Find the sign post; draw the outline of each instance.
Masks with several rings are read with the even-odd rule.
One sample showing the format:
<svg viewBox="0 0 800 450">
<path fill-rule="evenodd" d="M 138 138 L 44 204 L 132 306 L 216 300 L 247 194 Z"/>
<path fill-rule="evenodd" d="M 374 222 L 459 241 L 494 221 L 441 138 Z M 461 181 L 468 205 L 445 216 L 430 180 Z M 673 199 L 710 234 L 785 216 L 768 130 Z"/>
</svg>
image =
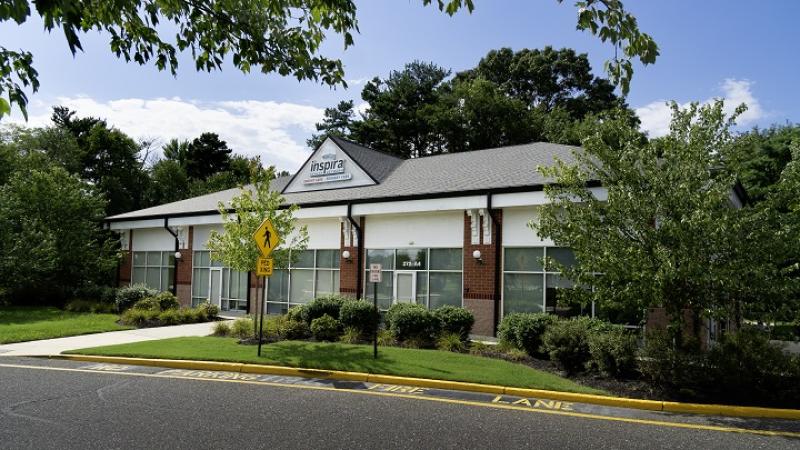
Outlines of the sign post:
<svg viewBox="0 0 800 450">
<path fill-rule="evenodd" d="M 369 276 L 370 280 L 373 284 L 373 302 L 376 313 L 378 315 L 377 294 L 377 284 L 382 282 L 382 264 L 374 263 L 370 265 L 370 269 Z M 377 337 L 379 329 L 379 319 L 376 323 L 373 335 L 373 358 L 377 360 Z"/>
<path fill-rule="evenodd" d="M 265 218 L 253 234 L 253 238 L 260 251 L 261 256 L 257 259 L 256 266 L 256 276 L 262 277 L 262 294 L 260 303 L 256 309 L 260 313 L 258 318 L 259 322 L 258 344 L 258 355 L 260 358 L 263 336 L 263 321 L 266 292 L 266 278 L 272 275 L 273 271 L 273 258 L 268 258 L 280 241 L 280 236 L 273 226 L 269 218 Z"/>
</svg>

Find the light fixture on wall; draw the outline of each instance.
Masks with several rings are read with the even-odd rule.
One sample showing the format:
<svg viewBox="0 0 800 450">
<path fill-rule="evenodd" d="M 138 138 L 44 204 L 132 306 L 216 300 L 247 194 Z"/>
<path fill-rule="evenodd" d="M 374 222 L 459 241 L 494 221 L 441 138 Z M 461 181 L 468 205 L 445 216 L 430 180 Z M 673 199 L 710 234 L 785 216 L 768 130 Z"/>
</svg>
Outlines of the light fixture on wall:
<svg viewBox="0 0 800 450">
<path fill-rule="evenodd" d="M 342 258 L 346 260 L 350 261 L 351 255 L 349 251 L 348 250 L 344 250 L 342 253 Z"/>
<path fill-rule="evenodd" d="M 483 264 L 483 260 L 481 258 L 482 255 L 481 254 L 480 250 L 474 250 L 472 254 L 473 258 L 478 262 Z"/>
<path fill-rule="evenodd" d="M 176 251 L 174 254 L 174 256 L 176 260 L 180 260 L 182 257 L 182 255 L 180 251 Z"/>
</svg>

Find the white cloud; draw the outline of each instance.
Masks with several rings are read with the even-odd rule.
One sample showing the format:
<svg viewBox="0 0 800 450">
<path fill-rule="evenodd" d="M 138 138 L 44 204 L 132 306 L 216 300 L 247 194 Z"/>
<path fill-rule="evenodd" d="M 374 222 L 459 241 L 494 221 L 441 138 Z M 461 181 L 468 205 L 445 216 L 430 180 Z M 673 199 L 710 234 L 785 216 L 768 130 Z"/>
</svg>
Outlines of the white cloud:
<svg viewBox="0 0 800 450">
<path fill-rule="evenodd" d="M 53 104 L 66 106 L 75 111 L 78 116 L 93 116 L 106 119 L 109 124 L 136 138 L 157 138 L 162 145 L 172 138 L 187 139 L 194 138 L 207 131 L 218 133 L 236 153 L 252 156 L 259 155 L 265 164 L 273 164 L 284 169 L 295 170 L 305 161 L 309 152 L 305 145 L 304 138 L 314 131 L 314 125 L 322 119 L 324 109 L 300 104 L 248 100 L 207 102 L 181 99 L 177 97 L 148 99 L 130 98 L 100 102 L 88 97 L 59 97 Z M 49 124 L 51 111 L 47 106 L 37 104 L 28 126 L 41 126 Z"/>
<path fill-rule="evenodd" d="M 758 100 L 753 94 L 751 88 L 754 83 L 748 80 L 726 79 L 721 84 L 719 88 L 724 96 L 709 98 L 701 103 L 708 104 L 718 99 L 724 100 L 724 110 L 727 115 L 732 114 L 737 107 L 742 104 L 747 105 L 747 110 L 737 118 L 738 125 L 749 125 L 761 119 L 766 115 Z M 659 100 L 635 109 L 636 114 L 640 117 L 642 130 L 647 131 L 650 137 L 656 137 L 668 134 L 671 117 L 671 110 L 666 100 Z M 690 103 L 682 103 L 679 107 L 686 107 Z"/>
</svg>

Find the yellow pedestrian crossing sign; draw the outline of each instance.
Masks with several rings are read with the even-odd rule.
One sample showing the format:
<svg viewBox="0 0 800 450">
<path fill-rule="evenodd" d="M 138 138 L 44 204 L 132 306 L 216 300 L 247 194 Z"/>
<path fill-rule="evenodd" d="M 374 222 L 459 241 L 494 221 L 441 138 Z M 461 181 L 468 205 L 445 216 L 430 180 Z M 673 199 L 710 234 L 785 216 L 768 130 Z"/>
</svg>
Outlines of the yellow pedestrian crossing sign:
<svg viewBox="0 0 800 450">
<path fill-rule="evenodd" d="M 273 259 L 263 257 L 259 257 L 257 261 L 256 274 L 257 276 L 261 276 L 266 277 L 271 276 L 273 272 Z"/>
<path fill-rule="evenodd" d="M 279 235 L 272 225 L 271 221 L 267 217 L 260 225 L 254 233 L 253 237 L 259 249 L 261 254 L 264 258 L 268 257 L 279 243 L 280 239 Z"/>
</svg>

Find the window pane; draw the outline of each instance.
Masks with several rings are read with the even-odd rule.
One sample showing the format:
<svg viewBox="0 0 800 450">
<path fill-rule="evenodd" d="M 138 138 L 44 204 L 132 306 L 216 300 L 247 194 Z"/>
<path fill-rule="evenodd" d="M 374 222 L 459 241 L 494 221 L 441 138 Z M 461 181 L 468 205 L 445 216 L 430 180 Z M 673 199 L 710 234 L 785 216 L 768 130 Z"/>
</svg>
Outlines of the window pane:
<svg viewBox="0 0 800 450">
<path fill-rule="evenodd" d="M 199 266 L 206 267 L 210 267 L 210 252 L 208 251 L 201 251 L 200 254 L 200 261 Z"/>
<path fill-rule="evenodd" d="M 382 270 L 394 270 L 394 250 L 389 250 L 367 249 L 367 266 L 372 263 L 378 263 L 382 264 Z"/>
<path fill-rule="evenodd" d="M 519 312 L 541 312 L 543 301 L 543 275 L 539 274 L 511 274 L 507 273 L 504 275 L 503 298 L 503 311 L 504 315 Z"/>
<path fill-rule="evenodd" d="M 161 269 L 158 267 L 148 267 L 146 270 L 146 282 L 147 286 L 153 289 L 161 290 L 160 280 L 161 274 L 160 275 Z"/>
<path fill-rule="evenodd" d="M 382 282 L 378 284 L 377 289 L 379 309 L 386 310 L 392 305 L 393 291 L 393 282 L 392 278 L 393 272 L 389 271 L 382 271 Z M 366 286 L 366 292 L 365 299 L 369 301 L 373 300 L 373 283 L 367 281 Z M 368 271 L 364 278 L 368 281 Z"/>
<path fill-rule="evenodd" d="M 285 314 L 288 309 L 288 305 L 285 303 L 277 303 L 267 302 L 267 314 L 273 315 Z"/>
<path fill-rule="evenodd" d="M 333 278 L 334 274 L 338 275 L 338 272 L 330 270 L 319 270 L 319 268 L 316 272 L 316 296 L 321 296 L 321 295 L 334 293 Z"/>
<path fill-rule="evenodd" d="M 161 283 L 160 285 L 162 290 L 171 290 L 172 280 L 173 280 L 171 276 L 172 270 L 166 267 L 161 267 Z"/>
<path fill-rule="evenodd" d="M 396 260 L 397 258 L 396 266 L 398 270 L 427 270 L 427 249 L 401 249 L 396 252 L 397 253 Z"/>
<path fill-rule="evenodd" d="M 231 289 L 230 297 L 231 299 L 246 300 L 247 294 L 247 273 L 243 272 L 231 271 L 231 282 L 230 291 Z"/>
<path fill-rule="evenodd" d="M 504 269 L 506 271 L 542 271 L 543 248 L 505 248 Z"/>
<path fill-rule="evenodd" d="M 430 249 L 430 270 L 461 270 L 463 262 L 463 253 L 461 248 L 454 248 L 452 249 Z"/>
<path fill-rule="evenodd" d="M 161 264 L 161 252 L 147 252 L 147 265 L 150 266 L 160 266 Z"/>
<path fill-rule="evenodd" d="M 145 273 L 146 269 L 144 268 L 135 268 L 134 267 L 133 272 L 132 284 L 144 284 L 146 280 L 145 279 L 146 274 Z"/>
<path fill-rule="evenodd" d="M 146 252 L 133 252 L 133 265 L 136 266 L 144 266 L 146 263 Z"/>
<path fill-rule="evenodd" d="M 417 272 L 416 289 L 416 303 L 427 307 L 428 281 L 428 273 L 423 271 Z"/>
<path fill-rule="evenodd" d="M 222 298 L 230 298 L 230 294 L 229 290 L 230 284 L 230 277 L 231 271 L 228 269 L 222 269 Z"/>
<path fill-rule="evenodd" d="M 193 281 L 193 297 L 198 297 L 204 299 L 208 299 L 209 289 L 209 278 L 210 270 L 201 268 L 194 270 Z"/>
<path fill-rule="evenodd" d="M 429 297 L 429 306 L 432 310 L 444 305 L 462 306 L 462 273 L 434 272 L 430 272 L 429 287 L 430 292 Z"/>
<path fill-rule="evenodd" d="M 575 265 L 576 261 L 575 256 L 572 250 L 568 248 L 557 248 L 547 248 L 547 254 L 548 258 L 552 259 L 556 262 L 566 267 L 571 267 Z M 554 267 L 552 268 L 548 268 L 548 270 L 558 270 Z"/>
<path fill-rule="evenodd" d="M 162 265 L 167 265 L 175 267 L 174 266 L 175 261 L 174 254 L 175 252 L 162 252 Z"/>
<path fill-rule="evenodd" d="M 306 250 L 302 251 L 293 253 L 292 258 L 292 262 L 291 267 L 296 268 L 314 268 L 314 250 Z"/>
<path fill-rule="evenodd" d="M 580 309 L 580 305 L 558 305 L 558 293 L 560 290 L 572 288 L 574 287 L 574 283 L 570 280 L 559 275 L 547 275 L 546 284 L 546 308 L 547 312 L 556 312 L 563 315 L 575 315 L 568 312 L 576 307 Z"/>
<path fill-rule="evenodd" d="M 295 269 L 291 269 L 290 292 L 290 303 L 306 303 L 314 298 L 313 291 L 313 280 L 314 270 Z"/>
<path fill-rule="evenodd" d="M 333 293 L 340 293 L 340 272 L 337 270 L 333 272 Z"/>
<path fill-rule="evenodd" d="M 316 268 L 339 268 L 339 250 L 317 250 L 317 255 Z"/>
<path fill-rule="evenodd" d="M 284 269 L 276 269 L 269 278 L 267 290 L 267 299 L 270 301 L 288 301 L 288 270 Z"/>
</svg>

